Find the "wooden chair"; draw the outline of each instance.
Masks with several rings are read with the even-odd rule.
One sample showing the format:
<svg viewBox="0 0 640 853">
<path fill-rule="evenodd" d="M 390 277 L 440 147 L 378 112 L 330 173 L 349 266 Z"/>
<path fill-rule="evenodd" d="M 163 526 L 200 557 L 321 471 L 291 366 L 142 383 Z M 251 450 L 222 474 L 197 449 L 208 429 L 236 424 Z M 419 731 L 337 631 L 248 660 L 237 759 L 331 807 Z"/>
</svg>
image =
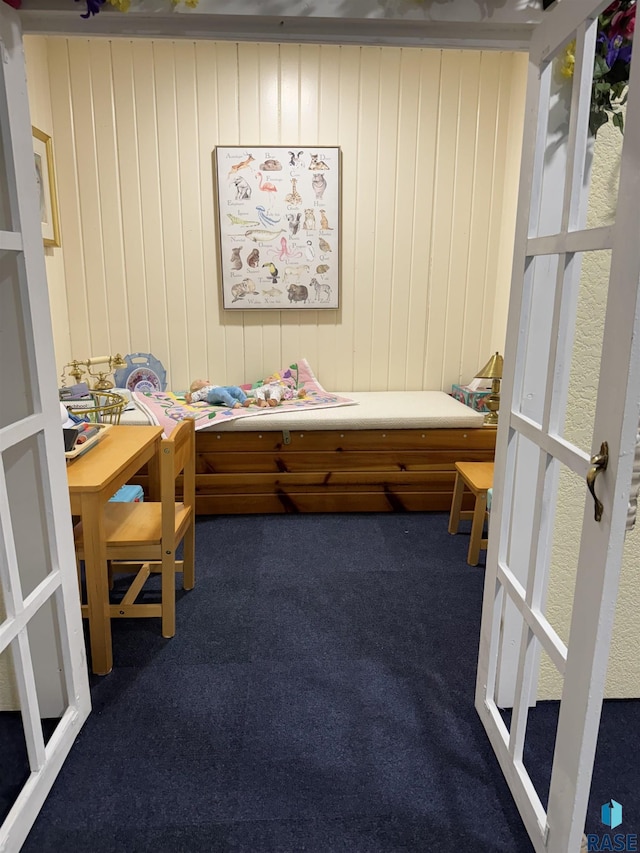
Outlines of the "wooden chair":
<svg viewBox="0 0 640 853">
<path fill-rule="evenodd" d="M 472 519 L 472 527 L 468 551 L 467 564 L 474 566 L 478 565 L 481 549 L 487 549 L 488 541 L 483 536 L 484 522 L 488 520 L 487 505 L 488 491 L 492 488 L 494 471 L 494 462 L 455 462 L 456 476 L 448 529 L 449 533 L 454 534 L 458 532 L 460 519 Z M 474 511 L 462 511 L 463 494 L 466 486 L 475 497 Z"/>
<path fill-rule="evenodd" d="M 119 604 L 108 605 L 111 618 L 162 617 L 162 636 L 169 638 L 175 635 L 175 572 L 183 571 L 183 589 L 193 589 L 195 581 L 194 551 L 195 546 L 195 433 L 193 420 L 189 419 L 181 422 L 173 431 L 170 438 L 162 440 L 160 446 L 160 474 L 161 502 L 107 502 L 104 512 L 105 535 L 109 573 L 132 574 L 137 569 L 137 573 Z M 151 573 L 161 573 L 161 603 L 134 603 Z M 84 546 L 82 524 L 77 524 L 74 533 L 78 559 L 84 559 Z M 176 480 L 183 473 L 183 502 L 176 502 Z M 175 557 L 177 546 L 184 540 L 184 560 L 176 561 Z M 87 616 L 87 606 L 82 605 L 83 616 Z"/>
</svg>

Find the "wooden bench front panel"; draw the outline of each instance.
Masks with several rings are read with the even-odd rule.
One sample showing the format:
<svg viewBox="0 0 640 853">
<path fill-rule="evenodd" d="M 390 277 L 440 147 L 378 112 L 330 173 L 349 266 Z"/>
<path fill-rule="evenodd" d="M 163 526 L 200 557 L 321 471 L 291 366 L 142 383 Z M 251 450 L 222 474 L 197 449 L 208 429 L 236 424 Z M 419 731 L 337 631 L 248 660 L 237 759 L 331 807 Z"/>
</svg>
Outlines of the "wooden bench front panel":
<svg viewBox="0 0 640 853">
<path fill-rule="evenodd" d="M 494 459 L 495 429 L 475 429 L 409 430 L 346 430 L 230 433 L 200 432 L 196 433 L 196 498 L 198 514 L 413 511 L 450 510 L 456 461 L 490 461 Z M 472 508 L 468 497 L 464 508 Z"/>
</svg>

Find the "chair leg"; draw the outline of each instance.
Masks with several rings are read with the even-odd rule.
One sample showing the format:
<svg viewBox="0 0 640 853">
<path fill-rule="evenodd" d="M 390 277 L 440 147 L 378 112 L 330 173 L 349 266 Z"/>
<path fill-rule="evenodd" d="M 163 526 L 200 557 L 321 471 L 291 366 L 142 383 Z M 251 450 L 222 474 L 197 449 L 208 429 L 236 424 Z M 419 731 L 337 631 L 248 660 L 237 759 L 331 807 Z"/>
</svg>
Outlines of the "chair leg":
<svg viewBox="0 0 640 853">
<path fill-rule="evenodd" d="M 175 634 L 175 572 L 176 568 L 175 559 L 175 552 L 173 549 L 170 554 L 163 554 L 162 561 L 161 584 L 162 612 L 162 636 L 166 638 L 172 638 Z"/>
<path fill-rule="evenodd" d="M 478 565 L 482 541 L 482 537 L 486 514 L 486 508 L 487 496 L 486 491 L 480 491 L 476 497 L 468 554 L 467 563 L 472 566 Z"/>
<path fill-rule="evenodd" d="M 79 596 L 80 602 L 82 606 L 83 601 L 82 596 L 82 579 L 81 566 L 81 562 L 76 552 L 76 561 L 77 575 Z"/>
<path fill-rule="evenodd" d="M 193 589 L 195 584 L 195 526 L 192 522 L 185 535 L 183 542 L 184 555 L 183 566 L 183 589 L 188 590 Z"/>
<path fill-rule="evenodd" d="M 464 488 L 465 483 L 460 473 L 456 471 L 456 475 L 448 529 L 449 534 L 457 534 L 459 527 L 460 517 Z"/>
</svg>

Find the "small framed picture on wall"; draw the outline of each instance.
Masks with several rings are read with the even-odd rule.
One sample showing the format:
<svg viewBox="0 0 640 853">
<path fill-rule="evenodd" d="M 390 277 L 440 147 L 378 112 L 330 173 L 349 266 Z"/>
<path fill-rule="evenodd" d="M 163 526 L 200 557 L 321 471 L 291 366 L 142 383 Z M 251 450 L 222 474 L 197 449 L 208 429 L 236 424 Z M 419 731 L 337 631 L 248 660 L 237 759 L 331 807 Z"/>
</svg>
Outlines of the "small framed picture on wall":
<svg viewBox="0 0 640 853">
<path fill-rule="evenodd" d="M 215 150 L 215 184 L 220 277 L 224 308 L 245 310 L 260 309 L 337 309 L 339 305 L 340 277 L 340 226 L 341 160 L 339 147 L 292 146 L 218 146 Z"/>
<path fill-rule="evenodd" d="M 35 127 L 32 127 L 32 132 L 36 177 L 38 186 L 40 214 L 42 229 L 43 241 L 45 246 L 60 247 L 60 236 L 56 190 L 53 156 L 53 147 L 51 137 Z"/>
</svg>

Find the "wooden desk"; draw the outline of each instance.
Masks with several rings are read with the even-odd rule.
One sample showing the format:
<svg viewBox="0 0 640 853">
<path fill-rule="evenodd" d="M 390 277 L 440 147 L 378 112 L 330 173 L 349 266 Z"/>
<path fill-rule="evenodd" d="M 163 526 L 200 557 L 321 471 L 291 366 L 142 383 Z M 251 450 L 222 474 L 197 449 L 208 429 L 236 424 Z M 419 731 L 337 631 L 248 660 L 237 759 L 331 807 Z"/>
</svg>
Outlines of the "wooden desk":
<svg viewBox="0 0 640 853">
<path fill-rule="evenodd" d="M 67 472 L 72 514 L 80 517 L 83 525 L 85 544 L 85 568 L 92 669 L 95 674 L 107 675 L 113 667 L 106 550 L 104 534 L 103 506 L 144 464 L 148 462 L 149 478 L 149 492 L 151 499 L 159 500 L 159 476 L 158 453 L 162 427 L 137 426 L 113 426 L 105 437 L 83 455 L 67 463 Z"/>
</svg>

